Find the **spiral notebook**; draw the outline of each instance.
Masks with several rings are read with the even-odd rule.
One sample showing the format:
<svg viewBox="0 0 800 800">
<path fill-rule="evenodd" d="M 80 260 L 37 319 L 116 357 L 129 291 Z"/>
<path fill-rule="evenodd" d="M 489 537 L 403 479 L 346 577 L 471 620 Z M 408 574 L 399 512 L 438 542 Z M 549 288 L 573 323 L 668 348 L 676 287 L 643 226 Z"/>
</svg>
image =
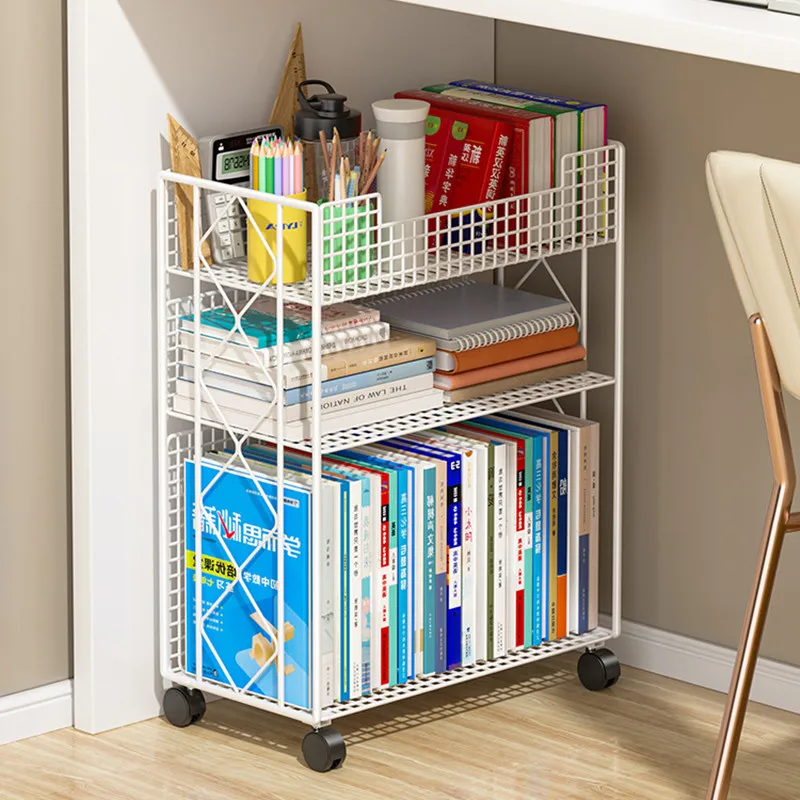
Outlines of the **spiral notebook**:
<svg viewBox="0 0 800 800">
<path fill-rule="evenodd" d="M 372 300 L 367 304 L 380 310 L 382 319 L 393 327 L 430 337 L 435 340 L 439 349 L 457 352 L 547 332 L 578 324 L 578 317 L 569 301 L 490 284 L 468 280 L 455 283 L 434 285 Z"/>
</svg>

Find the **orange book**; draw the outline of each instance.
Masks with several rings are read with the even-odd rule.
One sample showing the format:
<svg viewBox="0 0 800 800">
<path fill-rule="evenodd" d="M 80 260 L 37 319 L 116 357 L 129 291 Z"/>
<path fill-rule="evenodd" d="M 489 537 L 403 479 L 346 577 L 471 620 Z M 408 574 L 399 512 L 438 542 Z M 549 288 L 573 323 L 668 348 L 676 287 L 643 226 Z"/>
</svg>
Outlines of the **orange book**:
<svg viewBox="0 0 800 800">
<path fill-rule="evenodd" d="M 583 346 L 577 345 L 570 347 L 517 359 L 456 374 L 435 372 L 435 387 L 440 389 L 451 390 L 545 368 L 578 360 L 585 359 L 586 351 Z"/>
<path fill-rule="evenodd" d="M 577 327 L 573 326 L 460 352 L 436 351 L 436 367 L 439 371 L 455 374 L 481 368 L 576 345 L 580 339 Z"/>
</svg>

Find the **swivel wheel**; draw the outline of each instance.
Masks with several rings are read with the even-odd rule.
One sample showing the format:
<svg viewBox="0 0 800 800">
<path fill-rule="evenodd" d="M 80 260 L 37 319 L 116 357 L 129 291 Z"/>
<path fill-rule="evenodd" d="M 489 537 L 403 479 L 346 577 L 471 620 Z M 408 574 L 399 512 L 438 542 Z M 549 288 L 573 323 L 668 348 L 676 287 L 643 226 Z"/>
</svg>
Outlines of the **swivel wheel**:
<svg viewBox="0 0 800 800">
<path fill-rule="evenodd" d="M 605 648 L 594 650 L 587 650 L 580 658 L 578 664 L 578 676 L 583 686 L 592 691 L 604 690 L 613 686 L 619 680 L 621 673 L 621 666 L 618 657 L 610 650 Z"/>
<path fill-rule="evenodd" d="M 204 716 L 206 709 L 206 704 L 204 696 L 199 690 L 191 689 L 181 686 L 169 688 L 165 693 L 163 703 L 164 713 L 167 720 L 174 726 L 181 728 L 187 727 L 200 721 Z"/>
<path fill-rule="evenodd" d="M 344 763 L 346 756 L 346 745 L 342 736 L 332 726 L 313 730 L 306 734 L 302 743 L 302 751 L 305 762 L 313 770 L 319 772 L 326 772 L 338 768 Z"/>
</svg>

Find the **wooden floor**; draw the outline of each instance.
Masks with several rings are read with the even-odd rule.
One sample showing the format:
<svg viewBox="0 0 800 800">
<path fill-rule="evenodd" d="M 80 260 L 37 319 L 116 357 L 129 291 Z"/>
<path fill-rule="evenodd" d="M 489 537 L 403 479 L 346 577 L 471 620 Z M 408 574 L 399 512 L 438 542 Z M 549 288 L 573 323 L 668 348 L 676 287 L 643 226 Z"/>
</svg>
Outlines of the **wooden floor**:
<svg viewBox="0 0 800 800">
<path fill-rule="evenodd" d="M 702 799 L 723 704 L 723 696 L 628 668 L 617 686 L 608 692 L 591 694 L 578 685 L 571 658 L 536 664 L 345 719 L 337 726 L 348 741 L 348 757 L 343 769 L 324 775 L 311 772 L 299 762 L 300 741 L 306 729 L 301 725 L 226 702 L 211 703 L 205 720 L 196 727 L 180 731 L 156 719 L 94 738 L 67 730 L 0 748 L 0 798 L 18 800 L 379 800 L 431 800 L 444 797 L 465 800 L 583 800 L 587 798 L 651 800 Z M 787 800 L 800 796 L 800 717 L 752 705 L 730 800 Z"/>
</svg>

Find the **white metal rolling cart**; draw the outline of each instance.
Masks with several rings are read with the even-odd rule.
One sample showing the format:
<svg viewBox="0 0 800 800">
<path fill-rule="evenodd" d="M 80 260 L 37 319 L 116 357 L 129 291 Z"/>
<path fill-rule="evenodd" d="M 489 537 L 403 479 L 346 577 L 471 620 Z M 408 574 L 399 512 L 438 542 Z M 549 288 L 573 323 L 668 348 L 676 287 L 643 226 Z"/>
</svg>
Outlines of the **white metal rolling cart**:
<svg viewBox="0 0 800 800">
<path fill-rule="evenodd" d="M 169 685 L 164 700 L 165 715 L 174 725 L 185 726 L 201 719 L 205 709 L 203 691 L 302 721 L 312 727 L 303 744 L 303 754 L 310 767 L 324 772 L 343 763 L 346 743 L 330 725 L 337 718 L 415 695 L 570 651 L 583 650 L 578 673 L 587 688 L 605 688 L 619 677 L 619 661 L 603 645 L 619 635 L 621 616 L 621 505 L 624 225 L 625 154 L 623 145 L 613 142 L 606 147 L 563 157 L 560 186 L 554 189 L 476 206 L 468 217 L 445 212 L 402 223 L 383 223 L 379 195 L 341 201 L 342 211 L 359 217 L 368 235 L 343 241 L 319 206 L 166 172 L 160 175 L 158 198 L 158 293 L 160 513 L 160 655 L 162 676 Z M 320 543 L 322 456 L 332 452 L 528 404 L 580 394 L 582 416 L 586 415 L 588 390 L 609 386 L 614 394 L 613 473 L 601 479 L 613 481 L 612 625 L 497 658 L 325 706 L 322 699 L 320 581 L 323 567 Z M 321 307 L 492 270 L 500 283 L 508 266 L 531 263 L 517 287 L 537 269 L 547 270 L 557 290 L 567 296 L 550 259 L 569 252 L 581 253 L 580 297 L 571 302 L 581 320 L 581 343 L 588 345 L 589 250 L 604 245 L 614 246 L 614 374 L 585 373 L 362 426 L 333 431 L 321 414 Z M 195 470 L 196 509 L 193 529 L 184 523 L 183 463 L 188 459 L 198 465 L 209 448 L 230 448 L 230 464 L 256 480 L 242 449 L 252 439 L 273 443 L 277 449 L 277 506 L 273 535 L 277 537 L 277 620 L 269 635 L 273 652 L 262 670 L 275 669 L 277 690 L 275 699 L 203 675 L 203 646 L 212 609 L 203 609 L 202 582 L 197 582 L 194 610 L 187 608 L 187 548 L 199 564 L 202 557 L 203 493 L 200 469 Z M 242 312 L 245 303 L 263 294 L 276 297 L 278 347 L 284 340 L 283 304 L 290 301 L 312 307 L 313 412 L 308 434 L 299 441 L 286 442 L 283 403 L 264 403 L 262 417 L 247 426 L 233 423 L 207 390 L 203 377 L 215 357 L 201 353 L 199 325 L 194 336 L 195 394 L 189 409 L 176 403 L 179 360 L 178 332 L 180 317 L 225 304 Z M 199 246 L 211 233 L 203 228 L 202 208 L 207 192 L 223 194 L 231 204 L 268 199 L 277 204 L 278 231 L 287 207 L 308 211 L 310 276 L 302 283 L 284 284 L 279 269 L 277 283 L 253 284 L 241 264 L 208 265 Z M 312 461 L 312 527 L 309 638 L 310 708 L 300 708 L 286 702 L 283 662 L 285 643 L 284 608 L 285 532 L 283 528 L 284 462 L 286 445 L 310 454 Z M 194 199 L 194 269 L 187 272 L 181 269 L 175 201 L 175 185 L 183 184 Z M 275 398 L 283 398 L 284 366 L 262 370 Z M 272 262 L 283 263 L 283 241 L 278 237 Z M 332 258 L 349 245 L 351 261 Z M 195 670 L 188 671 L 186 656 L 193 647 Z M 242 565 L 234 562 L 237 575 L 231 586 L 242 580 Z M 259 364 L 257 351 L 251 349 L 254 364 Z"/>
</svg>

